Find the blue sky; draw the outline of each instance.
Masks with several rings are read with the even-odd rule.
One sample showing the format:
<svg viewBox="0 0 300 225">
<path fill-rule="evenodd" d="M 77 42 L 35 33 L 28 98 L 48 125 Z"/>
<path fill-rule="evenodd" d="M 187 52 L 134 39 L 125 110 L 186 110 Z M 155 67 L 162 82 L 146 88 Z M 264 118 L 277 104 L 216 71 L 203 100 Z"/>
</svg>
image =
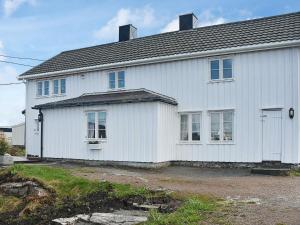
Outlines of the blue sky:
<svg viewBox="0 0 300 225">
<path fill-rule="evenodd" d="M 246 1 L 238 0 L 189 0 L 170 0 L 158 1 L 140 0 L 136 1 L 130 0 L 70 0 L 66 1 L 60 0 L 0 0 L 0 54 L 5 55 L 46 59 L 64 50 L 116 41 L 118 36 L 117 30 L 119 25 L 130 23 L 134 24 L 138 29 L 138 36 L 144 36 L 178 29 L 177 15 L 193 11 L 199 19 L 199 26 L 204 26 L 215 24 L 261 17 L 292 12 L 300 11 L 300 0 L 294 0 L 251 0 Z M 13 125 L 20 122 L 24 119 L 20 112 L 25 108 L 25 87 L 22 85 L 0 86 L 0 125 Z M 0 62 L 0 83 L 17 82 L 16 76 L 30 68 Z M 37 61 L 11 59 L 0 56 L 0 60 L 12 61 L 36 66 Z"/>
</svg>

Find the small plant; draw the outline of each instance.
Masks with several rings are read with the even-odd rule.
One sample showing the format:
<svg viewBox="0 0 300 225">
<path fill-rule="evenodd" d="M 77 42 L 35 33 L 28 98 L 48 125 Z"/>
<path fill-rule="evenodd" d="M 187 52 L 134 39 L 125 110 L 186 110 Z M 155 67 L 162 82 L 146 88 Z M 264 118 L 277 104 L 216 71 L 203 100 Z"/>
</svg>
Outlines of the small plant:
<svg viewBox="0 0 300 225">
<path fill-rule="evenodd" d="M 9 150 L 9 146 L 5 139 L 1 138 L 0 139 L 0 156 L 2 156 Z"/>
</svg>

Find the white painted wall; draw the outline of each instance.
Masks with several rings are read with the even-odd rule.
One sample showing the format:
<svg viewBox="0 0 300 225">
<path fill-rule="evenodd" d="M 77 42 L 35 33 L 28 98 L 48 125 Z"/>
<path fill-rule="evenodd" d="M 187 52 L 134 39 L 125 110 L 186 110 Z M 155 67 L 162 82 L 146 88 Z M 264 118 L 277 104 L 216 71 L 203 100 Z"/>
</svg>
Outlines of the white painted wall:
<svg viewBox="0 0 300 225">
<path fill-rule="evenodd" d="M 12 127 L 12 145 L 19 146 L 24 146 L 25 142 L 25 123 L 23 123 L 13 126 Z"/>
<path fill-rule="evenodd" d="M 158 122 L 157 117 L 158 103 L 135 103 L 133 104 L 123 104 L 103 106 L 93 107 L 79 107 L 44 110 L 44 117 L 45 121 L 44 126 L 44 157 L 79 159 L 96 160 L 126 161 L 137 162 L 156 162 L 157 136 Z M 103 150 L 90 150 L 87 145 L 86 138 L 87 133 L 86 126 L 87 121 L 86 116 L 86 111 L 105 110 L 107 113 L 107 141 L 103 143 Z"/>
<path fill-rule="evenodd" d="M 178 102 L 178 111 L 201 111 L 203 124 L 201 132 L 202 144 L 182 144 L 178 142 L 179 132 L 179 120 L 173 124 L 172 137 L 176 136 L 174 153 L 162 153 L 164 142 L 162 138 L 166 136 L 165 130 L 169 129 L 168 125 L 159 124 L 161 128 L 158 132 L 158 159 L 167 160 L 214 161 L 239 162 L 260 162 L 262 158 L 262 127 L 261 118 L 262 108 L 278 107 L 282 108 L 283 138 L 283 147 L 282 162 L 289 163 L 300 163 L 299 144 L 299 78 L 300 50 L 296 48 L 285 49 L 246 53 L 231 55 L 234 61 L 234 81 L 228 82 L 213 83 L 209 82 L 209 58 L 202 58 L 182 61 L 123 68 L 126 72 L 126 89 L 146 88 L 175 98 Z M 34 105 L 78 96 L 84 93 L 108 91 L 108 82 L 107 71 L 86 73 L 85 76 L 77 75 L 67 77 L 67 96 L 61 97 L 36 99 L 35 94 L 36 90 L 35 81 L 27 81 L 27 105 L 26 110 L 27 134 L 27 147 L 29 154 L 39 154 L 39 135 L 34 135 L 34 118 L 37 118 L 37 111 L 30 109 Z M 234 126 L 235 138 L 234 144 L 209 144 L 208 138 L 209 132 L 209 123 L 208 110 L 234 108 L 235 121 Z M 288 116 L 288 110 L 291 106 L 295 109 L 296 115 L 292 121 Z M 162 114 L 158 117 L 162 123 L 170 124 L 169 117 Z M 136 156 L 128 155 L 128 160 Z M 167 111 L 167 109 L 159 109 L 159 111 Z M 82 152 L 78 146 L 76 151 Z M 59 120 L 56 116 L 52 121 Z M 76 129 L 83 130 L 79 125 Z M 96 158 L 99 156 L 91 156 Z"/>
</svg>

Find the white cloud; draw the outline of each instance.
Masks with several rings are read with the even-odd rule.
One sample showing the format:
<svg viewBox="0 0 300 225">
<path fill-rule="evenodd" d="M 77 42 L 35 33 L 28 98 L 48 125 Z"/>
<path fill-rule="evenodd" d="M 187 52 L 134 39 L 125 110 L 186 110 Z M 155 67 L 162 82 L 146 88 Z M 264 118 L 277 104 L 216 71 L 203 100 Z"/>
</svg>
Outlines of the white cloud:
<svg viewBox="0 0 300 225">
<path fill-rule="evenodd" d="M 96 38 L 103 40 L 116 40 L 118 36 L 118 27 L 121 25 L 129 24 L 130 23 L 139 28 L 151 27 L 154 26 L 155 22 L 154 10 L 149 6 L 144 6 L 146 7 L 133 9 L 127 8 L 121 8 L 113 18 L 111 19 L 103 26 L 98 30 L 95 33 Z"/>
<path fill-rule="evenodd" d="M 9 16 L 15 12 L 21 5 L 25 4 L 34 5 L 36 4 L 36 0 L 4 0 L 3 3 L 4 12 L 6 16 Z"/>
<path fill-rule="evenodd" d="M 198 27 L 208 26 L 212 25 L 221 24 L 226 22 L 226 19 L 222 17 L 214 15 L 211 11 L 212 10 L 204 10 L 198 17 Z M 161 31 L 162 33 L 164 32 L 168 32 L 175 31 L 179 29 L 179 19 L 177 15 L 177 18 L 174 19 L 165 26 Z"/>
</svg>

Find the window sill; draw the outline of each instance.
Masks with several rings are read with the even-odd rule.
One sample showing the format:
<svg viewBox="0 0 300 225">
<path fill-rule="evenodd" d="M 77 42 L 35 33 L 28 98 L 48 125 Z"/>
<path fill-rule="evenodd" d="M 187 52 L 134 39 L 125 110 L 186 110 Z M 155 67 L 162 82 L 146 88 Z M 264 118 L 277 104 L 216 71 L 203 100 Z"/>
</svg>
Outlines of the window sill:
<svg viewBox="0 0 300 225">
<path fill-rule="evenodd" d="M 88 142 L 93 142 L 106 143 L 107 141 L 107 139 L 87 139 L 84 141 L 88 144 L 90 143 Z"/>
<path fill-rule="evenodd" d="M 209 145 L 235 145 L 235 142 L 208 142 L 210 143 L 206 143 Z"/>
<path fill-rule="evenodd" d="M 55 95 L 41 96 L 36 96 L 36 99 L 52 98 L 60 97 L 64 97 L 67 95 L 65 94 L 61 94 L 59 95 Z"/>
<path fill-rule="evenodd" d="M 177 143 L 177 145 L 202 145 L 202 142 L 197 141 L 191 142 L 193 141 L 182 142 L 184 141 Z"/>
<path fill-rule="evenodd" d="M 232 82 L 236 80 L 233 78 L 229 78 L 227 79 L 222 79 L 214 80 L 210 80 L 207 82 L 208 84 L 215 83 L 219 83 Z"/>
</svg>

